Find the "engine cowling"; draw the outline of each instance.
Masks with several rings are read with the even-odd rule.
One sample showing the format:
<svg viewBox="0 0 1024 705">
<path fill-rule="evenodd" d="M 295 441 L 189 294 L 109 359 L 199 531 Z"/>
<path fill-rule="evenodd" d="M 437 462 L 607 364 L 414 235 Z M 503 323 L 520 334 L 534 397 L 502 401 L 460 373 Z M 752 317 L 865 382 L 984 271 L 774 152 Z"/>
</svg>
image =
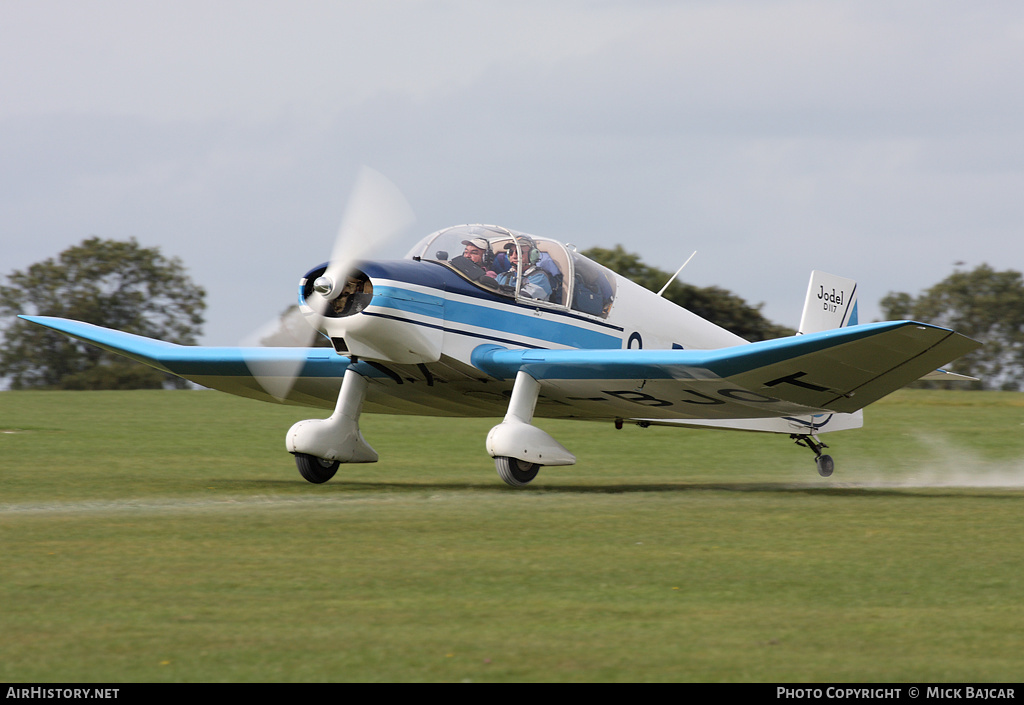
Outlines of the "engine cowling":
<svg viewBox="0 0 1024 705">
<path fill-rule="evenodd" d="M 311 325 L 329 338 L 338 353 L 377 361 L 401 364 L 419 364 L 440 360 L 443 341 L 443 298 L 430 291 L 430 287 L 414 283 L 405 269 L 429 267 L 428 263 L 404 262 L 366 263 L 346 276 L 344 281 L 335 282 L 325 276 L 326 266 L 318 267 L 307 274 L 300 283 L 300 309 Z M 421 279 L 424 273 L 416 271 L 415 275 Z"/>
</svg>

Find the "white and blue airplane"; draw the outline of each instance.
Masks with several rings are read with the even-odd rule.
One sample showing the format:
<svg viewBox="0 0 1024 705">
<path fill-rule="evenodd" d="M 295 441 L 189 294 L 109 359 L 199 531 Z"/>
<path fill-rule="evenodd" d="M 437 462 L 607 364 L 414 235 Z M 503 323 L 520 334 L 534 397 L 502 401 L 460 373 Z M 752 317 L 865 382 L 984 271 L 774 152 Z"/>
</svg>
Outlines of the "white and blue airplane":
<svg viewBox="0 0 1024 705">
<path fill-rule="evenodd" d="M 328 418 L 299 421 L 286 434 L 286 446 L 304 479 L 317 484 L 332 479 L 341 463 L 377 462 L 378 456 L 359 431 L 361 412 L 456 417 L 504 417 L 489 433 L 484 444 L 504 482 L 518 488 L 532 481 L 542 466 L 574 465 L 576 456 L 533 422 L 536 417 L 654 425 L 742 430 L 784 434 L 813 451 L 819 475 L 829 477 L 835 466 L 818 434 L 861 427 L 863 407 L 920 378 L 957 378 L 939 368 L 980 346 L 955 331 L 911 321 L 858 324 L 856 283 L 848 279 L 813 271 L 798 335 L 753 344 L 612 272 L 559 241 L 489 225 L 462 225 L 435 232 L 416 244 L 403 260 L 343 262 L 337 257 L 305 274 L 299 285 L 299 307 L 316 332 L 330 340 L 331 347 L 270 348 L 182 346 L 70 320 L 35 315 L 26 319 L 210 388 L 245 397 L 335 410 Z M 357 226 L 348 239 L 366 236 Z"/>
</svg>

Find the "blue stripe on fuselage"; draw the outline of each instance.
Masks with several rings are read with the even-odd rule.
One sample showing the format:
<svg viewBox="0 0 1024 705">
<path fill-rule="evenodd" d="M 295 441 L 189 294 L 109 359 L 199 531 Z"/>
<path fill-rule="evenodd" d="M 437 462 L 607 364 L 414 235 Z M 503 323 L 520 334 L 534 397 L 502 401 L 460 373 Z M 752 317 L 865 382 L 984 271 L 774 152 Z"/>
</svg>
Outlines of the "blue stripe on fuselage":
<svg viewBox="0 0 1024 705">
<path fill-rule="evenodd" d="M 515 310 L 516 306 L 499 302 L 500 308 L 450 299 L 394 286 L 378 285 L 374 287 L 374 294 L 371 305 L 410 313 L 437 320 L 436 326 L 443 322 L 445 331 L 472 334 L 452 327 L 460 324 L 489 330 L 507 336 L 511 335 L 543 341 L 558 345 L 586 349 L 619 349 L 622 345 L 622 338 L 562 321 L 541 318 L 536 315 L 534 308 L 522 313 Z"/>
</svg>

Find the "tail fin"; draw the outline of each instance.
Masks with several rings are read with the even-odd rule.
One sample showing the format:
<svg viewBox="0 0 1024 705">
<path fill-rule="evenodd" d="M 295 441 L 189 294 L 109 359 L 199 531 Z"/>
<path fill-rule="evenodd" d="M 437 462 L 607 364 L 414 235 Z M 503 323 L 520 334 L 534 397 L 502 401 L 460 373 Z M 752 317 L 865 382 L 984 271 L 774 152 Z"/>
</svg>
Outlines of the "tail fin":
<svg viewBox="0 0 1024 705">
<path fill-rule="evenodd" d="M 811 274 L 798 334 L 815 333 L 858 324 L 857 297 L 857 286 L 855 281 L 815 270 Z"/>
</svg>

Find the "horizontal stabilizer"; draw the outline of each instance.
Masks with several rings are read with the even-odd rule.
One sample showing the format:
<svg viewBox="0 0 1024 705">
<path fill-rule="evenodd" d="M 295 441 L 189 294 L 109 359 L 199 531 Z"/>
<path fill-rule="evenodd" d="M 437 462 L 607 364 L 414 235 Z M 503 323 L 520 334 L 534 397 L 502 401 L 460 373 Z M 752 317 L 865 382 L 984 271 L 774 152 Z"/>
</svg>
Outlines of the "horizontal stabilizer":
<svg viewBox="0 0 1024 705">
<path fill-rule="evenodd" d="M 926 374 L 918 379 L 926 381 L 979 381 L 979 378 L 961 374 L 942 369 L 937 369 Z"/>
</svg>

